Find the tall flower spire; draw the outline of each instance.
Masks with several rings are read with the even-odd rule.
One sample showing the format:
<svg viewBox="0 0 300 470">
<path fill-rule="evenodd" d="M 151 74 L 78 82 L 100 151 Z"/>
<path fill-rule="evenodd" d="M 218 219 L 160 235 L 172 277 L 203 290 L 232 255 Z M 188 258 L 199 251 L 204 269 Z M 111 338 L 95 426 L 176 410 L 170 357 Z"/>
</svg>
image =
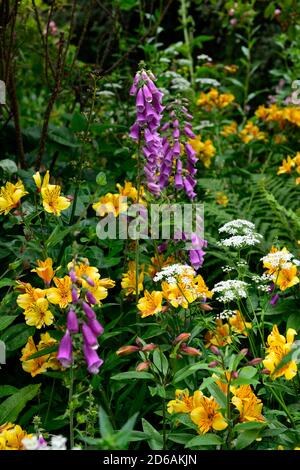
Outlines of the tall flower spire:
<svg viewBox="0 0 300 470">
<path fill-rule="evenodd" d="M 134 140 L 143 142 L 142 150 L 145 158 L 144 172 L 145 174 L 148 190 L 155 195 L 159 195 L 161 191 L 159 180 L 159 172 L 162 156 L 163 158 L 162 144 L 162 140 L 158 130 L 160 126 L 163 111 L 162 100 L 163 94 L 156 86 L 154 82 L 156 79 L 152 72 L 143 69 L 136 73 L 130 90 L 130 94 L 136 97 L 136 119 L 130 130 L 129 136 Z"/>
</svg>

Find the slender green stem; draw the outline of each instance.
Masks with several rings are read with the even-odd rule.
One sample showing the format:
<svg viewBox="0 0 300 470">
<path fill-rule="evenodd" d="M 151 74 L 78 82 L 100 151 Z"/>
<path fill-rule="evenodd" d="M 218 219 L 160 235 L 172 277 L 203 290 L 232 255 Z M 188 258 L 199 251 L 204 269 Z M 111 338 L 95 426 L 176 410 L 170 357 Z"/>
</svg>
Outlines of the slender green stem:
<svg viewBox="0 0 300 470">
<path fill-rule="evenodd" d="M 286 414 L 293 428 L 295 428 L 295 423 L 282 397 L 281 393 L 277 394 L 277 393 L 273 387 L 270 387 L 271 391 L 271 392 L 281 406 L 283 410 Z"/>
<path fill-rule="evenodd" d="M 181 21 L 183 29 L 184 38 L 186 49 L 186 54 L 188 59 L 189 65 L 189 71 L 191 80 L 191 84 L 194 85 L 194 75 L 193 64 L 192 49 L 190 39 L 190 33 L 188 29 L 188 8 L 187 1 L 185 0 L 181 0 L 181 7 L 180 11 L 181 17 Z"/>
<path fill-rule="evenodd" d="M 70 442 L 70 448 L 72 449 L 74 446 L 74 413 L 73 404 L 72 399 L 73 401 L 74 380 L 74 377 L 73 362 L 70 367 L 70 377 L 69 396 L 68 400 L 69 410 L 69 422 Z"/>
</svg>

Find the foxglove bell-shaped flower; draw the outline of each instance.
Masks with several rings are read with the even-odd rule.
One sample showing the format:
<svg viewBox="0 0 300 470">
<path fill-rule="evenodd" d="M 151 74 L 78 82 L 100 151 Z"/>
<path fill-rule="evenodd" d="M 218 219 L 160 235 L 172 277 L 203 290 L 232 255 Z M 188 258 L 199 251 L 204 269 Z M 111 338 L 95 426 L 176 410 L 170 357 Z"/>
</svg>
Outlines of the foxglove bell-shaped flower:
<svg viewBox="0 0 300 470">
<path fill-rule="evenodd" d="M 87 345 L 93 349 L 98 349 L 98 343 L 97 338 L 90 327 L 85 323 L 83 323 L 82 326 L 82 332 L 84 340 Z"/>
<path fill-rule="evenodd" d="M 72 361 L 72 339 L 69 331 L 67 330 L 60 343 L 58 352 L 57 357 L 57 358 L 62 365 L 64 367 L 68 367 L 71 365 Z"/>
<path fill-rule="evenodd" d="M 86 362 L 88 367 L 88 371 L 93 374 L 97 374 L 104 361 L 100 358 L 95 350 L 91 348 L 86 344 L 84 342 L 83 349 L 83 350 Z"/>
<path fill-rule="evenodd" d="M 84 311 L 86 315 L 89 320 L 92 320 L 96 318 L 96 315 L 94 311 L 86 302 L 82 302 L 82 306 Z"/>
<path fill-rule="evenodd" d="M 97 319 L 91 319 L 90 321 L 89 319 L 88 325 L 89 327 L 92 331 L 97 337 L 103 334 L 104 330 L 103 326 L 100 323 Z"/>
<path fill-rule="evenodd" d="M 67 329 L 68 329 L 70 333 L 78 333 L 79 329 L 79 325 L 77 316 L 74 310 L 70 309 L 67 316 Z"/>
</svg>

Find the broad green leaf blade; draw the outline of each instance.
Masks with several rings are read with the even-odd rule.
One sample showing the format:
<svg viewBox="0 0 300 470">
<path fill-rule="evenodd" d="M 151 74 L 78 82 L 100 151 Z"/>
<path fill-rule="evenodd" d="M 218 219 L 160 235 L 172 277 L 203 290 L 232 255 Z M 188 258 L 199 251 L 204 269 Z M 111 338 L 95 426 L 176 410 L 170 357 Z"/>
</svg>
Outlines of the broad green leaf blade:
<svg viewBox="0 0 300 470">
<path fill-rule="evenodd" d="M 15 422 L 28 401 L 32 400 L 37 394 L 40 388 L 41 384 L 34 385 L 30 385 L 19 390 L 11 396 L 2 402 L 0 406 L 0 425 L 9 422 Z"/>
</svg>

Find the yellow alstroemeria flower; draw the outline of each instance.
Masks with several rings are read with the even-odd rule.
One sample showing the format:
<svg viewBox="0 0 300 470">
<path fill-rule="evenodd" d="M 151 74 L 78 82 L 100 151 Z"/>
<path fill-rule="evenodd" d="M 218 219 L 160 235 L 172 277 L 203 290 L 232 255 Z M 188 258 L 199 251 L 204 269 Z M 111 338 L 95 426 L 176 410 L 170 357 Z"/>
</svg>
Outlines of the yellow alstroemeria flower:
<svg viewBox="0 0 300 470">
<path fill-rule="evenodd" d="M 21 180 L 17 180 L 19 181 L 15 184 L 8 182 L 0 188 L 0 214 L 6 215 L 13 209 L 19 206 L 21 198 L 29 193 L 25 189 L 23 184 Z"/>
<path fill-rule="evenodd" d="M 231 123 L 227 125 L 223 126 L 222 131 L 219 133 L 225 137 L 226 137 L 233 134 L 237 134 L 238 125 L 236 121 L 231 121 Z"/>
<path fill-rule="evenodd" d="M 128 207 L 125 197 L 118 194 L 107 193 L 105 196 L 100 197 L 99 201 L 92 205 L 93 209 L 96 211 L 97 215 L 102 217 L 107 214 L 112 213 L 116 217 L 121 213 L 126 211 Z"/>
<path fill-rule="evenodd" d="M 121 285 L 122 287 L 125 291 L 125 295 L 127 296 L 131 294 L 136 294 L 136 274 L 135 263 L 133 262 L 129 262 L 128 266 L 128 270 L 127 272 L 122 274 L 122 278 Z M 143 266 L 141 266 L 140 269 L 138 277 L 138 293 L 142 292 L 143 290 L 144 273 Z"/>
<path fill-rule="evenodd" d="M 121 196 L 124 196 L 130 199 L 134 202 L 137 202 L 137 198 L 138 194 L 137 188 L 135 188 L 131 182 L 125 181 L 124 186 L 120 185 L 121 184 L 116 184 L 116 186 Z M 140 198 L 143 194 L 143 187 L 142 190 L 142 192 L 140 187 Z"/>
<path fill-rule="evenodd" d="M 48 301 L 44 298 L 40 298 L 28 308 L 24 312 L 26 324 L 31 326 L 35 326 L 38 330 L 39 329 L 46 325 L 48 326 L 52 324 L 54 320 L 54 317 L 52 313 L 48 308 Z"/>
<path fill-rule="evenodd" d="M 234 395 L 231 400 L 234 405 L 238 410 L 240 414 L 239 422 L 254 422 L 252 421 L 262 422 L 266 419 L 261 415 L 263 405 L 262 401 L 258 398 L 256 396 L 253 392 L 250 385 L 242 385 L 239 387 L 231 387 L 231 391 Z"/>
<path fill-rule="evenodd" d="M 277 175 L 286 174 L 290 174 L 295 166 L 295 162 L 289 155 L 286 160 L 285 158 L 282 162 L 282 163 L 277 172 Z"/>
<path fill-rule="evenodd" d="M 33 178 L 37 187 L 40 192 L 41 190 L 41 189 L 45 187 L 49 184 L 50 176 L 49 171 L 47 171 L 42 181 L 42 178 L 38 170 L 33 176 Z"/>
<path fill-rule="evenodd" d="M 22 350 L 22 357 L 19 359 L 22 363 L 22 367 L 24 371 L 30 373 L 32 377 L 33 377 L 46 371 L 47 369 L 47 362 L 48 356 L 41 356 L 37 358 L 33 359 L 28 358 L 37 352 L 38 352 L 36 346 L 32 337 L 29 337 L 26 345 Z"/>
<path fill-rule="evenodd" d="M 246 322 L 241 313 L 239 310 L 236 310 L 234 315 L 228 319 L 231 329 L 231 330 L 236 333 L 241 334 L 245 336 L 249 336 L 248 335 L 247 329 L 251 329 L 253 327 L 252 326 L 251 322 Z"/>
<path fill-rule="evenodd" d="M 295 285 L 299 283 L 299 278 L 297 275 L 297 266 L 291 263 L 286 263 L 284 268 L 280 269 L 280 270 L 278 274 L 274 280 L 275 282 L 279 287 L 281 291 L 285 291 L 286 289 Z"/>
<path fill-rule="evenodd" d="M 37 260 L 37 263 L 38 267 L 34 269 L 31 270 L 31 272 L 35 272 L 41 279 L 43 279 L 46 284 L 49 285 L 54 275 L 56 270 L 53 270 L 52 262 L 53 264 L 53 262 L 51 258 L 47 258 L 45 261 Z"/>
<path fill-rule="evenodd" d="M 190 416 L 193 422 L 197 425 L 199 429 L 199 433 L 204 434 L 208 432 L 212 429 L 216 431 L 221 431 L 227 428 L 228 424 L 220 411 L 220 406 L 213 397 L 208 398 L 204 396 L 201 399 L 201 405 L 198 407 L 192 410 Z"/>
<path fill-rule="evenodd" d="M 144 291 L 144 295 L 141 299 L 140 297 L 137 307 L 141 313 L 141 318 L 144 318 L 148 316 L 157 314 L 161 312 L 162 310 L 162 301 L 163 297 L 162 292 L 158 291 L 154 291 L 150 293 L 146 290 Z"/>
<path fill-rule="evenodd" d="M 60 216 L 62 211 L 68 208 L 71 203 L 69 199 L 60 195 L 61 191 L 61 186 L 49 184 L 41 188 L 41 194 L 42 198 L 43 206 L 46 212 L 51 213 L 57 216 Z"/>
<path fill-rule="evenodd" d="M 41 338 L 38 346 L 36 346 L 32 337 L 29 337 L 26 346 L 22 350 L 22 357 L 19 359 L 22 363 L 22 367 L 24 371 L 30 373 L 32 377 L 33 377 L 44 372 L 49 368 L 53 370 L 57 370 L 61 369 L 61 365 L 56 358 L 57 354 L 56 352 L 44 355 L 34 359 L 30 359 L 30 356 L 44 349 L 55 345 L 57 342 L 54 338 L 53 339 L 47 331 L 46 333 L 41 335 Z"/>
<path fill-rule="evenodd" d="M 30 283 L 26 283 L 18 282 L 18 287 L 15 289 L 24 292 L 17 297 L 17 303 L 21 308 L 25 310 L 31 307 L 37 300 L 45 297 L 47 291 L 39 288 L 34 288 Z"/>
<path fill-rule="evenodd" d="M 5 450 L 10 450 L 19 451 L 24 449 L 22 441 L 24 438 L 28 438 L 32 436 L 31 434 L 27 434 L 27 432 L 22 429 L 20 425 L 15 425 L 10 429 L 6 430 L 0 433 L 0 449 Z"/>
<path fill-rule="evenodd" d="M 287 380 L 291 380 L 297 373 L 297 364 L 292 360 L 280 368 L 281 369 L 276 370 L 278 366 L 287 354 L 291 351 L 294 340 L 294 336 L 298 334 L 294 329 L 290 328 L 287 331 L 286 338 L 282 335 L 279 332 L 277 325 L 274 325 L 272 331 L 267 339 L 268 348 L 267 349 L 267 355 L 263 362 L 265 368 L 271 372 L 271 378 L 275 379 L 284 375 Z"/>
<path fill-rule="evenodd" d="M 54 277 L 53 281 L 56 286 L 48 289 L 47 292 L 47 298 L 50 303 L 54 304 L 58 304 L 61 308 L 65 308 L 72 300 L 72 294 L 71 289 L 72 283 L 70 277 L 66 275 L 64 278 L 60 278 Z"/>
<path fill-rule="evenodd" d="M 223 324 L 223 322 L 221 319 L 217 319 L 216 322 L 216 329 L 213 331 L 208 331 L 205 335 L 206 347 L 208 348 L 212 346 L 222 347 L 226 345 L 231 343 L 232 341 L 230 334 L 230 329 L 228 323 Z"/>
<path fill-rule="evenodd" d="M 200 390 L 195 391 L 191 397 L 188 389 L 183 390 L 178 389 L 175 392 L 175 400 L 168 401 L 167 409 L 168 413 L 172 414 L 175 413 L 191 413 L 192 410 L 200 406 L 203 395 Z"/>
</svg>

